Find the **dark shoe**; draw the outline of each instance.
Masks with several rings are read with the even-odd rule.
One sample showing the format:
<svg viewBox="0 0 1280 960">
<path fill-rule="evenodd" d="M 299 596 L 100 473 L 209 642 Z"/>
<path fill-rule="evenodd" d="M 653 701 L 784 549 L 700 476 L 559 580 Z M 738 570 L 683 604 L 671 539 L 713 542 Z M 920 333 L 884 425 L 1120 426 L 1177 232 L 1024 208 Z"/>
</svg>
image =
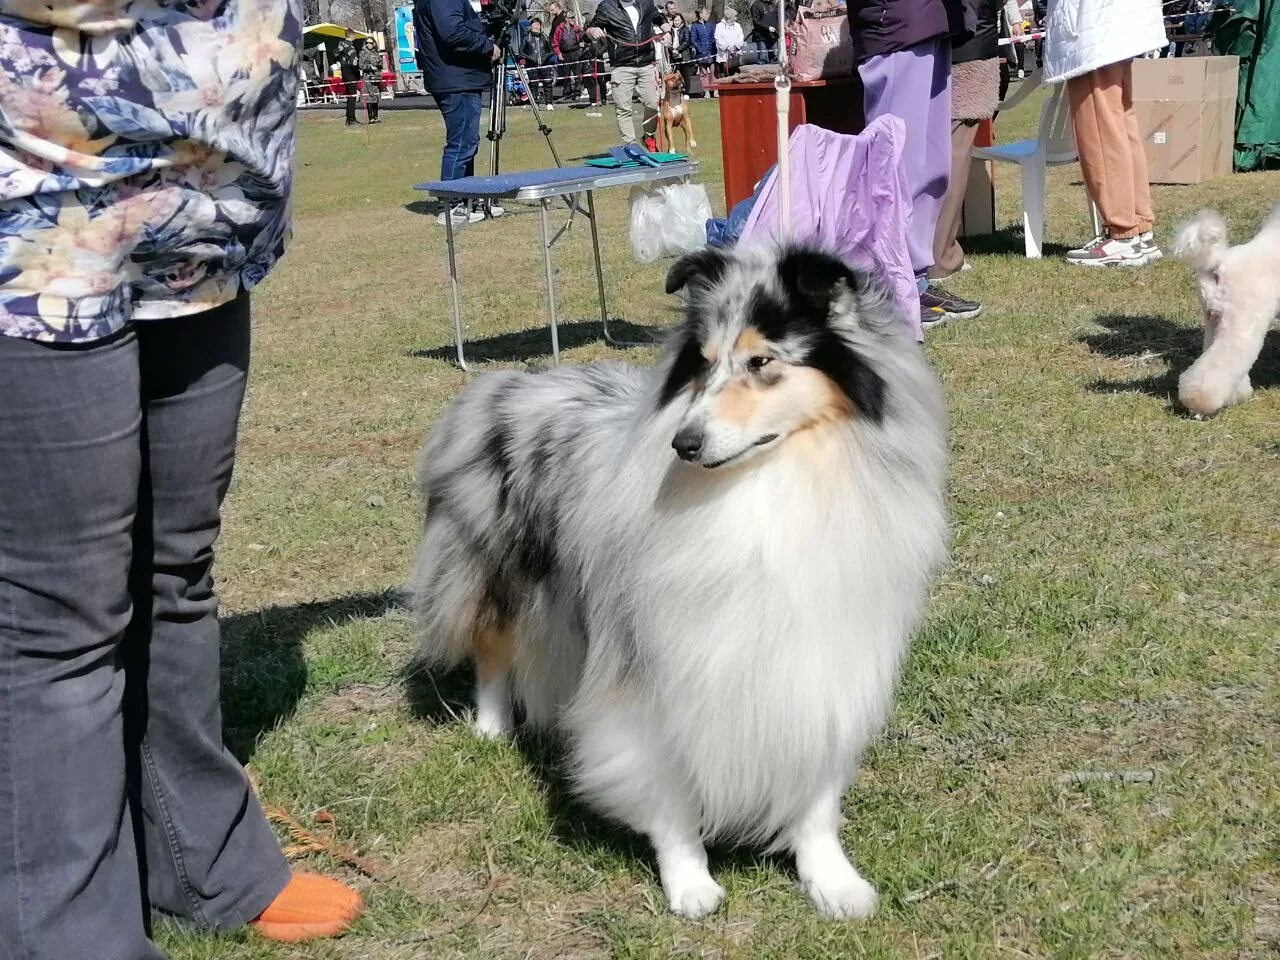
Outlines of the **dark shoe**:
<svg viewBox="0 0 1280 960">
<path fill-rule="evenodd" d="M 931 284 L 921 295 L 921 323 L 926 329 L 941 325 L 953 320 L 974 318 L 980 315 L 982 308 L 980 303 L 964 299 L 936 284 Z"/>
</svg>

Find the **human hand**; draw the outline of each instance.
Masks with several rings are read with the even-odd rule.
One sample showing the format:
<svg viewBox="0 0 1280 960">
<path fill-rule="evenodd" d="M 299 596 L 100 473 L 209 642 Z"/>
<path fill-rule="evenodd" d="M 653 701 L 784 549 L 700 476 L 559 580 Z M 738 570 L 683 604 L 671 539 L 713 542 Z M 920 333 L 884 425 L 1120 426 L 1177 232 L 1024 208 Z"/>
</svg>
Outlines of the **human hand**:
<svg viewBox="0 0 1280 960">
<path fill-rule="evenodd" d="M 604 29 L 597 27 L 591 27 L 586 30 L 586 35 L 593 40 L 600 40 L 604 39 L 606 35 Z"/>
<path fill-rule="evenodd" d="M 496 62 L 500 60 L 502 56 L 501 49 L 496 44 L 492 46 L 491 58 L 491 62 Z"/>
</svg>

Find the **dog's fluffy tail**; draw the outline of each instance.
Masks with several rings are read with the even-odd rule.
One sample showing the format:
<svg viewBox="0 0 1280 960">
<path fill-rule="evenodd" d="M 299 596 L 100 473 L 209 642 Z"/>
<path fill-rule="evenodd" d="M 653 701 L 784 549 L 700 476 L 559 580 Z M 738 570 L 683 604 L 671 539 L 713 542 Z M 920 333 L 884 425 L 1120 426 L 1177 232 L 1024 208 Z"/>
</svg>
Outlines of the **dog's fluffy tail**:
<svg viewBox="0 0 1280 960">
<path fill-rule="evenodd" d="M 1228 228 L 1222 217 L 1215 211 L 1206 209 L 1196 213 L 1177 228 L 1172 249 L 1173 255 L 1200 272 L 1210 272 L 1219 266 L 1228 248 Z"/>
</svg>

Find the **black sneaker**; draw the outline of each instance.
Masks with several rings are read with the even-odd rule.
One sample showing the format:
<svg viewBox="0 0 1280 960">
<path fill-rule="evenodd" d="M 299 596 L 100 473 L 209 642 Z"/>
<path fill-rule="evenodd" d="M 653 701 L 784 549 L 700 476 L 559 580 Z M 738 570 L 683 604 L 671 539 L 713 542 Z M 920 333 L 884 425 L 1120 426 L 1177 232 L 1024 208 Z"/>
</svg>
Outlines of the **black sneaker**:
<svg viewBox="0 0 1280 960">
<path fill-rule="evenodd" d="M 921 323 L 924 328 L 939 326 L 952 320 L 974 318 L 980 315 L 982 308 L 980 303 L 963 299 L 938 284 L 932 284 L 920 295 L 921 305 Z"/>
</svg>

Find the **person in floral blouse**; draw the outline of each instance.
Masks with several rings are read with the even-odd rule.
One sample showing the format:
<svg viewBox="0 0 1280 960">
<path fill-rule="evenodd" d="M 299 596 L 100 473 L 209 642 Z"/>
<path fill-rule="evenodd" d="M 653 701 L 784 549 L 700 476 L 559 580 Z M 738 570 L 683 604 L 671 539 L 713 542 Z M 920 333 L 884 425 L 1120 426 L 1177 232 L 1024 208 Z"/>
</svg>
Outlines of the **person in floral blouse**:
<svg viewBox="0 0 1280 960">
<path fill-rule="evenodd" d="M 297 940 L 340 932 L 361 910 L 359 896 L 334 880 L 290 871 L 241 766 L 221 742 L 217 606 L 210 571 L 223 498 L 230 480 L 249 357 L 250 292 L 282 254 L 288 234 L 301 0 L 0 0 L 0 813 L 0 956 L 36 960 L 141 960 L 162 957 L 147 935 L 152 906 L 217 931 L 251 924 L 269 939 Z"/>
</svg>

